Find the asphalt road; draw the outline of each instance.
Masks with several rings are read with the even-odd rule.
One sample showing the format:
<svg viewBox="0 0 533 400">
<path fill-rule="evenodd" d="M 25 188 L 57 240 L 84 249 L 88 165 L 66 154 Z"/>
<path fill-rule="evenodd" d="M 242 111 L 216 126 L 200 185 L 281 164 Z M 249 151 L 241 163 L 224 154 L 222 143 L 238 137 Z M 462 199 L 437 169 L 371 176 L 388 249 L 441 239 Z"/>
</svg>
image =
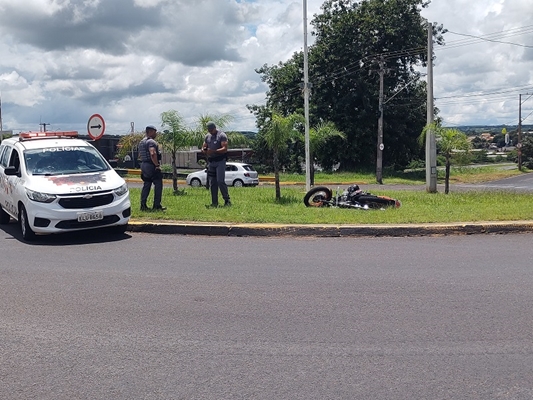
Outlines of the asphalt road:
<svg viewBox="0 0 533 400">
<path fill-rule="evenodd" d="M 490 182 L 483 184 L 483 186 L 487 187 L 500 188 L 498 189 L 508 188 L 522 190 L 533 190 L 533 173 L 526 174 L 512 177 Z"/>
<path fill-rule="evenodd" d="M 13 237 L 11 232 L 0 231 L 0 399 L 303 399 L 533 399 L 533 235 L 482 235 L 414 238 L 252 238 L 172 236 L 133 233 L 119 238 L 84 234 L 45 237 L 30 246 Z"/>
</svg>

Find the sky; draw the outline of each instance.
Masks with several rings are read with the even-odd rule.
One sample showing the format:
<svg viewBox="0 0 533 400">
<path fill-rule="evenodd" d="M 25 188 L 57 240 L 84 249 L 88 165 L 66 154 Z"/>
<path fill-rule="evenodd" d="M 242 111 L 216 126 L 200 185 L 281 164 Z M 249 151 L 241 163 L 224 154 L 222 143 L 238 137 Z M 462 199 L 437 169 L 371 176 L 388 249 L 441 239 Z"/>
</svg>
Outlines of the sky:
<svg viewBox="0 0 533 400">
<path fill-rule="evenodd" d="M 183 116 L 186 125 L 192 127 L 201 115 L 226 114 L 234 117 L 227 130 L 256 131 L 255 118 L 248 111 L 246 104 L 264 104 L 267 87 L 255 71 L 264 64 L 273 65 L 287 60 L 304 46 L 303 0 L 0 0 L 0 89 L 3 129 L 12 131 L 75 130 L 85 134 L 90 115 L 100 114 L 106 122 L 106 134 L 121 135 L 134 130 L 141 133 L 148 124 L 161 126 L 161 112 L 176 110 Z M 533 2 L 529 0 L 432 0 L 428 8 L 422 10 L 422 16 L 450 30 L 445 34 L 446 46 L 436 46 L 433 84 L 435 101 L 445 126 L 517 124 L 520 107 L 524 124 L 533 124 L 533 53 Z M 307 23 L 320 11 L 322 0 L 307 0 Z M 308 44 L 312 45 L 313 39 L 309 25 Z"/>
</svg>

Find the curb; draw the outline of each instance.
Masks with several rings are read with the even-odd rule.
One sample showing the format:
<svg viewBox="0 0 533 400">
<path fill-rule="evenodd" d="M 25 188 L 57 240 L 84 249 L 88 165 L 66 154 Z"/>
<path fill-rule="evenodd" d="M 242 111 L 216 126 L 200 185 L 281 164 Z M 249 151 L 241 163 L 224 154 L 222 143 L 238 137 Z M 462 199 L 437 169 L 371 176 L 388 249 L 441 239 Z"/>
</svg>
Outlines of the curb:
<svg viewBox="0 0 533 400">
<path fill-rule="evenodd" d="M 239 224 L 179 222 L 170 222 L 140 221 L 130 220 L 127 231 L 160 234 L 169 234 L 238 237 L 285 237 L 289 236 L 310 237 L 403 237 L 459 235 L 490 234 L 528 233 L 533 232 L 533 221 L 482 222 L 470 223 L 383 225 L 295 225 L 273 224 Z"/>
</svg>

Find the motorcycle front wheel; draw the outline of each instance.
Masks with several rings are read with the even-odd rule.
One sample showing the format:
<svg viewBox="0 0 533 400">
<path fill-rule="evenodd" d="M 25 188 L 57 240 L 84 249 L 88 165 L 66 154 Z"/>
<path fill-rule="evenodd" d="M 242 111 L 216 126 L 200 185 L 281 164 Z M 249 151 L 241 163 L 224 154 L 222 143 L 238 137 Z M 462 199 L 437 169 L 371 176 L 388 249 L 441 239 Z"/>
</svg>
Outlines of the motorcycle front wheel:
<svg viewBox="0 0 533 400">
<path fill-rule="evenodd" d="M 328 205 L 327 202 L 331 201 L 332 197 L 332 191 L 326 187 L 318 186 L 313 188 L 307 192 L 304 198 L 304 204 L 308 207 L 320 207 Z"/>
</svg>

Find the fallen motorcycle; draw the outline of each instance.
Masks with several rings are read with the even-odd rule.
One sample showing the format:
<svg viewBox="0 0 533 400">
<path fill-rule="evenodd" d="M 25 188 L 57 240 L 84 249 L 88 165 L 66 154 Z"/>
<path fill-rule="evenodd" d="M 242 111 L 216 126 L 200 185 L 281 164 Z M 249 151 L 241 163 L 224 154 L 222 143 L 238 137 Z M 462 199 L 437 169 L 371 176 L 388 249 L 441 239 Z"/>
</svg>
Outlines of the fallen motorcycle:
<svg viewBox="0 0 533 400">
<path fill-rule="evenodd" d="M 332 190 L 324 186 L 317 186 L 308 191 L 304 197 L 304 204 L 308 207 L 333 207 L 346 208 L 369 209 L 383 209 L 389 207 L 393 207 L 397 208 L 401 206 L 401 201 L 387 196 L 378 196 L 361 190 L 358 185 L 351 185 L 345 190 L 333 196 Z"/>
</svg>

